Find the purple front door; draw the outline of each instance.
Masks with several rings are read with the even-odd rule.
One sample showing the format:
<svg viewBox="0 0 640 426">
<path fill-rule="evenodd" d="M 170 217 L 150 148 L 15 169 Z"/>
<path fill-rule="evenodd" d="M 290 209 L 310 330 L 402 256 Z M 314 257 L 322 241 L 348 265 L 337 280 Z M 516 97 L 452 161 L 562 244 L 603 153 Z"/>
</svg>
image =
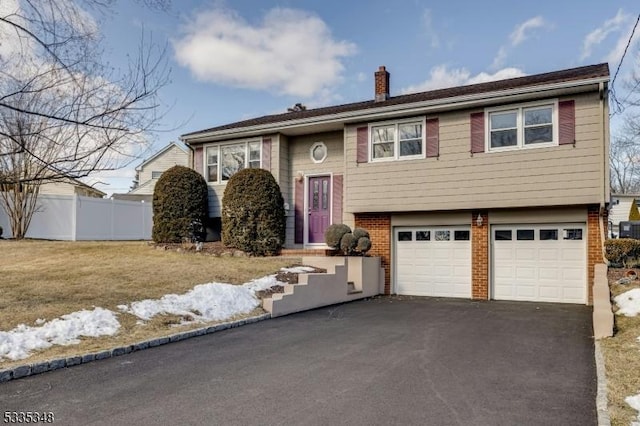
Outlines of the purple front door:
<svg viewBox="0 0 640 426">
<path fill-rule="evenodd" d="M 330 222 L 330 206 L 331 202 L 330 185 L 330 176 L 323 176 L 319 177 L 309 177 L 308 206 L 309 213 L 308 228 L 308 243 L 324 243 L 324 233 Z"/>
</svg>

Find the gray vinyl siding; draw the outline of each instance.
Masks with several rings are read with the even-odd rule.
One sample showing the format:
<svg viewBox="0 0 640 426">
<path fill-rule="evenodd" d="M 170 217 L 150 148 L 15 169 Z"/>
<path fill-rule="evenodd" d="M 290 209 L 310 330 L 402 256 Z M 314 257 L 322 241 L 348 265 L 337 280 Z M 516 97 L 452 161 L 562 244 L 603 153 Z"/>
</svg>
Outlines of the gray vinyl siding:
<svg viewBox="0 0 640 426">
<path fill-rule="evenodd" d="M 284 201 L 289 203 L 290 209 L 287 219 L 287 230 L 285 246 L 289 248 L 299 247 L 303 246 L 294 244 L 295 224 L 294 210 L 295 188 L 295 178 L 300 171 L 304 174 L 305 178 L 310 175 L 331 174 L 344 174 L 344 144 L 343 142 L 344 134 L 342 130 L 339 131 L 329 132 L 298 136 L 290 136 L 288 139 L 288 152 L 289 166 L 286 175 L 291 178 L 286 184 L 288 189 L 282 193 L 288 192 L 289 198 Z M 328 155 L 324 162 L 320 163 L 314 163 L 311 158 L 310 153 L 311 146 L 317 142 L 324 142 L 327 148 Z M 284 188 L 284 181 L 280 186 Z"/>
<path fill-rule="evenodd" d="M 281 172 L 281 165 L 283 161 L 282 155 L 280 152 L 280 137 L 277 133 L 253 138 L 236 141 L 232 140 L 225 141 L 208 144 L 203 144 L 203 170 L 197 171 L 205 176 L 206 164 L 206 147 L 218 144 L 227 144 L 237 142 L 243 142 L 247 140 L 262 140 L 267 138 L 271 138 L 271 166 L 269 171 L 273 174 L 277 182 L 283 187 L 279 179 L 283 176 Z M 222 203 L 226 183 L 208 183 L 209 190 L 208 193 L 209 217 L 221 217 Z M 286 163 L 286 156 L 284 160 Z"/>
<path fill-rule="evenodd" d="M 189 154 L 176 146 L 172 146 L 171 148 L 146 164 L 142 167 L 139 173 L 139 187 L 132 191 L 130 193 L 151 195 L 154 191 L 155 185 L 158 179 L 152 179 L 152 172 L 155 171 L 163 172 L 176 165 L 188 166 L 189 158 Z"/>
<path fill-rule="evenodd" d="M 576 146 L 568 145 L 543 148 L 523 149 L 514 151 L 470 154 L 470 110 L 455 111 L 428 116 L 439 118 L 440 158 L 357 164 L 356 159 L 356 129 L 366 124 L 348 126 L 346 130 L 348 187 L 346 187 L 345 210 L 351 213 L 449 210 L 481 208 L 505 208 L 600 203 L 607 165 L 604 158 L 603 123 L 597 92 L 573 96 L 576 107 Z"/>
</svg>

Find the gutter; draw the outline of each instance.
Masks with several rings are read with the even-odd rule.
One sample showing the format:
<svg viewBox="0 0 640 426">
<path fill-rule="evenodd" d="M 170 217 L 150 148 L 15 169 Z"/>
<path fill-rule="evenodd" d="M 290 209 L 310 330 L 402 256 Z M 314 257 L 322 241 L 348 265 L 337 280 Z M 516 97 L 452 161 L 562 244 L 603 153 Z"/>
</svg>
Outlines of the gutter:
<svg viewBox="0 0 640 426">
<path fill-rule="evenodd" d="M 266 124 L 208 132 L 192 135 L 187 134 L 180 137 L 181 141 L 188 145 L 190 141 L 196 143 L 232 137 L 241 137 L 253 133 L 276 132 L 285 129 L 289 129 L 309 125 L 329 124 L 333 123 L 366 121 L 373 118 L 377 119 L 382 118 L 386 115 L 419 113 L 423 113 L 451 106 L 458 108 L 469 107 L 485 104 L 491 101 L 498 101 L 519 95 L 527 95 L 541 92 L 574 88 L 597 84 L 601 85 L 610 79 L 606 77 L 598 77 L 585 80 L 573 81 L 490 92 L 410 103 L 385 106 L 299 119 L 295 120 L 280 121 Z"/>
</svg>

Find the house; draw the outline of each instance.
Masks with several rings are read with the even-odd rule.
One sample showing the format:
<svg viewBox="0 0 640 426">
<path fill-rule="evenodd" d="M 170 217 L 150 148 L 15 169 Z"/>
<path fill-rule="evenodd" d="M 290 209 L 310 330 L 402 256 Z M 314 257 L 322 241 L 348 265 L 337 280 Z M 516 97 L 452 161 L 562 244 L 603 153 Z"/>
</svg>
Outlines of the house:
<svg viewBox="0 0 640 426">
<path fill-rule="evenodd" d="M 628 221 L 630 216 L 631 208 L 633 201 L 636 200 L 636 206 L 640 201 L 640 194 L 611 194 L 611 203 L 609 213 L 609 218 L 610 236 L 615 238 L 619 236 L 619 223 L 622 221 Z"/>
<path fill-rule="evenodd" d="M 176 165 L 188 166 L 189 158 L 189 154 L 185 149 L 175 142 L 171 142 L 159 151 L 143 161 L 140 165 L 136 167 L 136 177 L 134 181 L 134 188 L 127 193 L 127 197 L 120 198 L 134 199 L 139 200 L 135 196 L 145 195 L 152 196 L 157 181 L 164 171 Z"/>
<path fill-rule="evenodd" d="M 603 261 L 602 244 L 607 231 L 607 208 L 609 201 L 609 153 L 608 64 L 598 64 L 523 77 L 390 97 L 390 75 L 384 66 L 375 71 L 374 98 L 367 101 L 260 117 L 185 134 L 180 138 L 194 150 L 191 166 L 203 174 L 209 185 L 210 216 L 219 216 L 225 183 L 238 169 L 258 166 L 270 170 L 280 185 L 288 210 L 285 248 L 311 249 L 323 246 L 323 232 L 329 224 L 341 222 L 369 230 L 374 244 L 370 253 L 381 257 L 385 272 L 385 293 L 410 295 L 591 304 L 594 265 Z"/>
<path fill-rule="evenodd" d="M 96 198 L 102 198 L 107 194 L 78 180 L 73 178 L 65 178 L 58 181 L 46 182 L 41 185 L 39 189 L 39 195 L 75 195 Z"/>
</svg>

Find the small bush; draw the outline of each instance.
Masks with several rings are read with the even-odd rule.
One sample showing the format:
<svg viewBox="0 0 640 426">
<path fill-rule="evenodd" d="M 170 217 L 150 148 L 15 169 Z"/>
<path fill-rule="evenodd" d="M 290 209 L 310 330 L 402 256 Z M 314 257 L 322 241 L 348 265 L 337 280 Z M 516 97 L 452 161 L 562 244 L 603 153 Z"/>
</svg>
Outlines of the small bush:
<svg viewBox="0 0 640 426">
<path fill-rule="evenodd" d="M 637 204 L 634 198 L 633 200 L 630 208 L 629 217 L 629 221 L 636 221 L 640 220 L 640 212 L 638 208 Z"/>
<path fill-rule="evenodd" d="M 356 250 L 364 255 L 365 254 L 370 250 L 372 245 L 371 241 L 369 237 L 360 237 L 357 241 L 357 243 Z M 354 236 L 356 235 L 354 231 Z"/>
<path fill-rule="evenodd" d="M 348 256 L 353 254 L 357 246 L 358 241 L 353 233 L 349 232 L 344 234 L 340 242 L 340 248 L 344 254 Z"/>
<path fill-rule="evenodd" d="M 285 218 L 284 201 L 280 189 L 274 177 L 269 171 L 262 169 L 243 169 L 233 175 L 227 183 L 222 202 L 222 241 L 226 246 L 236 248 L 253 255 L 261 256 L 278 254 L 283 246 L 285 237 Z"/>
<path fill-rule="evenodd" d="M 610 239 L 605 241 L 605 258 L 614 264 L 626 266 L 635 261 L 640 257 L 640 240 L 625 238 L 619 239 Z"/>
<path fill-rule="evenodd" d="M 340 249 L 341 245 L 341 241 L 344 235 L 352 232 L 349 226 L 342 224 L 333 224 L 328 227 L 325 232 L 325 242 L 330 248 L 335 249 Z"/>
<path fill-rule="evenodd" d="M 369 232 L 362 228 L 356 227 L 353 229 L 353 233 L 354 235 L 358 240 L 363 237 L 370 238 Z"/>
<path fill-rule="evenodd" d="M 152 237 L 155 242 L 170 243 L 180 243 L 187 239 L 191 239 L 193 235 L 192 222 L 204 223 L 208 216 L 208 187 L 203 177 L 195 171 L 187 167 L 181 166 L 174 166 L 163 173 L 156 183 L 153 196 L 153 224 Z"/>
</svg>

